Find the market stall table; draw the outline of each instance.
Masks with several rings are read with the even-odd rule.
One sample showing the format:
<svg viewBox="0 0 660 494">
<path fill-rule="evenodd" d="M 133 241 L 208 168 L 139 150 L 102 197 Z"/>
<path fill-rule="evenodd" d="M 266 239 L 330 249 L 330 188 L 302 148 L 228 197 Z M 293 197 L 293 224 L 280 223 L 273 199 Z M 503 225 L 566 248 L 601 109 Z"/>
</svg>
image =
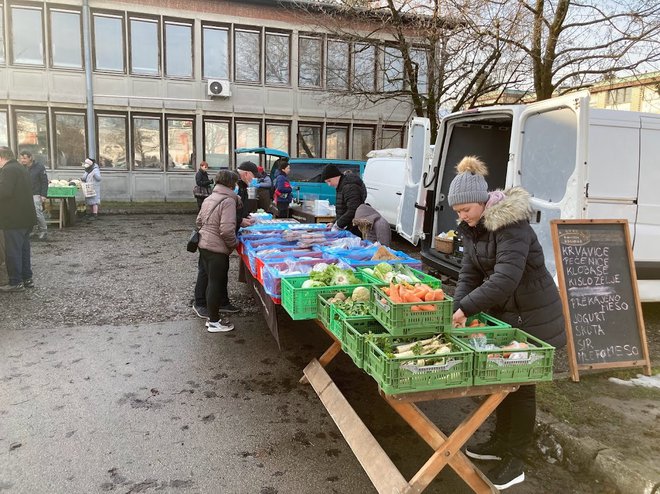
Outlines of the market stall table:
<svg viewBox="0 0 660 494">
<path fill-rule="evenodd" d="M 332 332 L 316 321 L 334 341 L 319 359 L 314 359 L 305 367 L 301 381 L 310 383 L 379 493 L 418 493 L 424 491 L 439 473 L 448 465 L 477 493 L 494 493 L 499 492 L 479 469 L 460 450 L 510 392 L 515 392 L 520 384 L 503 384 L 453 388 L 388 395 L 380 392 L 385 400 L 435 452 L 409 482 L 405 479 L 345 398 L 324 368 L 341 351 L 341 343 Z M 486 396 L 479 406 L 463 420 L 451 434 L 447 437 L 414 403 L 434 400 L 467 397 L 471 396 Z"/>
<path fill-rule="evenodd" d="M 58 224 L 60 229 L 66 226 L 74 225 L 76 221 L 76 202 L 75 197 L 78 189 L 74 186 L 48 186 L 47 198 L 49 202 L 49 207 L 45 208 L 51 213 L 55 210 L 59 211 L 58 217 L 47 220 L 47 223 L 54 224 Z M 53 208 L 53 201 L 59 202 L 57 209 Z"/>
</svg>

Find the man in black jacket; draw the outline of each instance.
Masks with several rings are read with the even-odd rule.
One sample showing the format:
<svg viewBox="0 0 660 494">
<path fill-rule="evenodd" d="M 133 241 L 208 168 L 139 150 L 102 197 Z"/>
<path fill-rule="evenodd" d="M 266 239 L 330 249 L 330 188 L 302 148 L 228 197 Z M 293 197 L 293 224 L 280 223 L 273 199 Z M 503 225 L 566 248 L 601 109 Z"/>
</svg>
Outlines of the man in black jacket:
<svg viewBox="0 0 660 494">
<path fill-rule="evenodd" d="M 339 229 L 347 229 L 359 237 L 360 235 L 359 229 L 353 225 L 353 221 L 357 208 L 365 202 L 367 194 L 366 187 L 359 175 L 351 173 L 342 174 L 338 168 L 334 164 L 329 164 L 322 171 L 321 178 L 325 183 L 337 189 L 336 194 L 336 220 L 334 226 Z"/>
<path fill-rule="evenodd" d="M 22 165 L 26 166 L 29 172 L 31 180 L 33 201 L 37 217 L 37 231 L 32 234 L 37 240 L 45 240 L 47 233 L 47 224 L 44 216 L 43 205 L 47 199 L 48 185 L 48 178 L 46 169 L 43 164 L 34 161 L 31 152 L 21 150 L 19 160 Z"/>
<path fill-rule="evenodd" d="M 30 233 L 37 220 L 36 214 L 32 197 L 32 189 L 30 177 L 28 171 L 16 161 L 14 153 L 7 147 L 0 147 L 0 229 L 4 231 L 5 247 L 5 258 L 9 280 L 7 285 L 0 286 L 0 292 L 22 291 L 25 287 L 29 288 L 33 287 L 30 253 Z"/>
</svg>

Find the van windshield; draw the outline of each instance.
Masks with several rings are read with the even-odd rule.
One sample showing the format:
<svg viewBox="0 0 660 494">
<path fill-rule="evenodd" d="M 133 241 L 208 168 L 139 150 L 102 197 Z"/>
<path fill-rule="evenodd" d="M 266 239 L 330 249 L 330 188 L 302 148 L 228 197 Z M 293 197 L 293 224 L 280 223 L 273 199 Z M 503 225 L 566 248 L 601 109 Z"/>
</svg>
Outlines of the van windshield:
<svg viewBox="0 0 660 494">
<path fill-rule="evenodd" d="M 288 177 L 290 181 L 297 182 L 321 182 L 321 175 L 322 171 L 326 165 L 325 164 L 305 163 L 291 163 L 290 172 Z M 352 164 L 337 164 L 337 168 L 343 173 L 347 171 L 355 173 L 359 173 L 359 166 Z"/>
</svg>

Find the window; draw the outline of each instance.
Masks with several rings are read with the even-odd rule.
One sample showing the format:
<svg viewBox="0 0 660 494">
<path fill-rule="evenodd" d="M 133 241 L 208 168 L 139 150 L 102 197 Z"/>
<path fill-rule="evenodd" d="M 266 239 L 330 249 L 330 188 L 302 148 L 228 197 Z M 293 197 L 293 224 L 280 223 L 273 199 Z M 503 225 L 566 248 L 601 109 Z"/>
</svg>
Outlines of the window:
<svg viewBox="0 0 660 494">
<path fill-rule="evenodd" d="M 51 9 L 50 14 L 51 62 L 53 67 L 64 68 L 82 68 L 81 20 L 80 12 L 55 9 Z"/>
<path fill-rule="evenodd" d="M 327 52 L 326 85 L 327 89 L 344 90 L 348 90 L 349 68 L 349 44 L 343 41 L 329 40 L 327 44 Z"/>
<path fill-rule="evenodd" d="M 9 146 L 8 129 L 8 125 L 7 112 L 3 109 L 0 113 L 0 146 Z"/>
<path fill-rule="evenodd" d="M 79 168 L 86 157 L 85 118 L 85 114 L 55 112 L 54 118 L 55 124 L 55 168 Z"/>
<path fill-rule="evenodd" d="M 165 71 L 167 76 L 173 77 L 192 78 L 193 74 L 192 28 L 190 24 L 167 21 L 164 23 L 165 29 Z"/>
<path fill-rule="evenodd" d="M 289 136 L 290 132 L 288 124 L 276 123 L 266 123 L 266 147 L 280 150 L 289 153 Z"/>
<path fill-rule="evenodd" d="M 209 79 L 229 79 L 228 60 L 228 29 L 209 26 L 202 26 L 203 50 L 202 54 L 203 60 L 203 77 Z"/>
<path fill-rule="evenodd" d="M 230 156 L 229 152 L 230 146 L 230 134 L 228 121 L 218 121 L 204 120 L 204 159 L 209 165 L 210 169 L 228 168 L 230 164 Z"/>
<path fill-rule="evenodd" d="M 259 147 L 261 143 L 260 132 L 260 123 L 256 122 L 237 122 L 235 126 L 236 128 L 236 148 L 246 147 L 250 148 L 255 147 Z M 240 155 L 240 161 L 251 161 L 255 163 L 259 163 L 260 159 L 259 155 L 244 153 Z"/>
<path fill-rule="evenodd" d="M 644 86 L 643 91 L 641 111 L 646 112 L 660 113 L 660 85 L 655 87 L 652 85 Z"/>
<path fill-rule="evenodd" d="M 288 85 L 290 82 L 290 35 L 283 33 L 274 33 L 270 32 L 265 35 L 266 48 L 265 46 L 265 70 L 266 84 L 277 85 Z"/>
<path fill-rule="evenodd" d="M 348 159 L 348 129 L 345 127 L 327 127 L 326 132 L 326 158 L 337 159 Z"/>
<path fill-rule="evenodd" d="M 321 87 L 322 46 L 321 39 L 312 37 L 300 36 L 299 39 L 299 87 Z"/>
<path fill-rule="evenodd" d="M 37 112 L 20 110 L 15 112 L 15 123 L 18 153 L 25 150 L 30 152 L 34 158 L 45 166 L 49 166 L 49 147 L 48 120 L 46 112 Z"/>
<path fill-rule="evenodd" d="M 367 160 L 367 153 L 374 149 L 374 132 L 373 128 L 355 127 L 353 129 L 352 152 L 352 159 Z"/>
<path fill-rule="evenodd" d="M 17 6 L 11 6 L 11 24 L 12 28 L 11 33 L 12 61 L 16 64 L 44 65 L 43 33 L 42 10 L 40 7 Z"/>
<path fill-rule="evenodd" d="M 191 118 L 176 118 L 172 117 L 167 119 L 167 140 L 168 158 L 167 162 L 168 170 L 193 170 L 194 150 L 194 120 Z"/>
<path fill-rule="evenodd" d="M 134 163 L 133 165 L 135 170 L 162 170 L 161 151 L 161 122 L 160 118 L 143 116 L 138 117 L 134 116 L 132 121 L 133 125 L 133 147 Z"/>
<path fill-rule="evenodd" d="M 353 46 L 353 88 L 358 91 L 371 92 L 375 91 L 375 73 L 376 51 L 375 46 L 363 43 L 355 43 Z"/>
<path fill-rule="evenodd" d="M 149 75 L 156 76 L 160 74 L 159 65 L 159 50 L 158 21 L 153 19 L 135 18 L 129 19 L 130 37 L 130 51 L 131 73 L 138 75 Z"/>
<path fill-rule="evenodd" d="M 632 89 L 630 86 L 625 88 L 621 88 L 608 91 L 608 105 L 616 105 L 623 104 L 631 102 Z"/>
<path fill-rule="evenodd" d="M 321 157 L 321 125 L 311 125 L 304 124 L 299 125 L 298 134 L 298 157 L 318 158 Z"/>
<path fill-rule="evenodd" d="M 399 91 L 403 90 L 404 84 L 403 61 L 401 53 L 399 49 L 392 47 L 384 47 L 384 64 L 383 69 L 384 73 L 383 84 L 383 91 L 386 92 Z"/>
<path fill-rule="evenodd" d="M 4 31 L 4 8 L 2 4 L 0 4 L 0 64 L 5 64 Z"/>
<path fill-rule="evenodd" d="M 403 128 L 382 128 L 382 134 L 381 149 L 394 148 L 401 148 L 403 143 L 403 138 L 404 132 Z"/>
<path fill-rule="evenodd" d="M 98 158 L 99 166 L 104 168 L 127 169 L 127 128 L 126 117 L 122 115 L 98 115 L 97 120 L 98 148 Z"/>
<path fill-rule="evenodd" d="M 260 60 L 260 33 L 256 31 L 237 30 L 235 32 L 235 80 L 242 82 L 250 82 L 257 83 L 261 81 Z"/>
<path fill-rule="evenodd" d="M 105 15 L 93 13 L 94 39 L 95 70 L 118 72 L 125 72 L 124 55 L 124 22 L 123 17 L 119 16 Z"/>
<path fill-rule="evenodd" d="M 416 69 L 417 84 L 417 88 L 420 94 L 427 94 L 428 90 L 428 63 L 426 50 L 422 49 L 414 49 L 410 51 L 411 61 Z"/>
</svg>

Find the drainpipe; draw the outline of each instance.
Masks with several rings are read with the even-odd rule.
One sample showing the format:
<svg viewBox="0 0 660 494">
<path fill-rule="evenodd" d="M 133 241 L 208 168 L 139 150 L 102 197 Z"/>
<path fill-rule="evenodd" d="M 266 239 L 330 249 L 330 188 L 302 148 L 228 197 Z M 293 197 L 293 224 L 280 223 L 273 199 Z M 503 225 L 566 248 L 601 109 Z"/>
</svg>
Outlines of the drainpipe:
<svg viewBox="0 0 660 494">
<path fill-rule="evenodd" d="M 91 51 L 92 43 L 90 25 L 90 14 L 88 0 L 83 0 L 82 20 L 83 22 L 83 46 L 84 56 L 87 109 L 87 114 L 86 118 L 87 128 L 88 156 L 98 160 L 96 145 L 96 133 L 94 113 L 94 98 L 92 76 L 92 60 Z"/>
</svg>

